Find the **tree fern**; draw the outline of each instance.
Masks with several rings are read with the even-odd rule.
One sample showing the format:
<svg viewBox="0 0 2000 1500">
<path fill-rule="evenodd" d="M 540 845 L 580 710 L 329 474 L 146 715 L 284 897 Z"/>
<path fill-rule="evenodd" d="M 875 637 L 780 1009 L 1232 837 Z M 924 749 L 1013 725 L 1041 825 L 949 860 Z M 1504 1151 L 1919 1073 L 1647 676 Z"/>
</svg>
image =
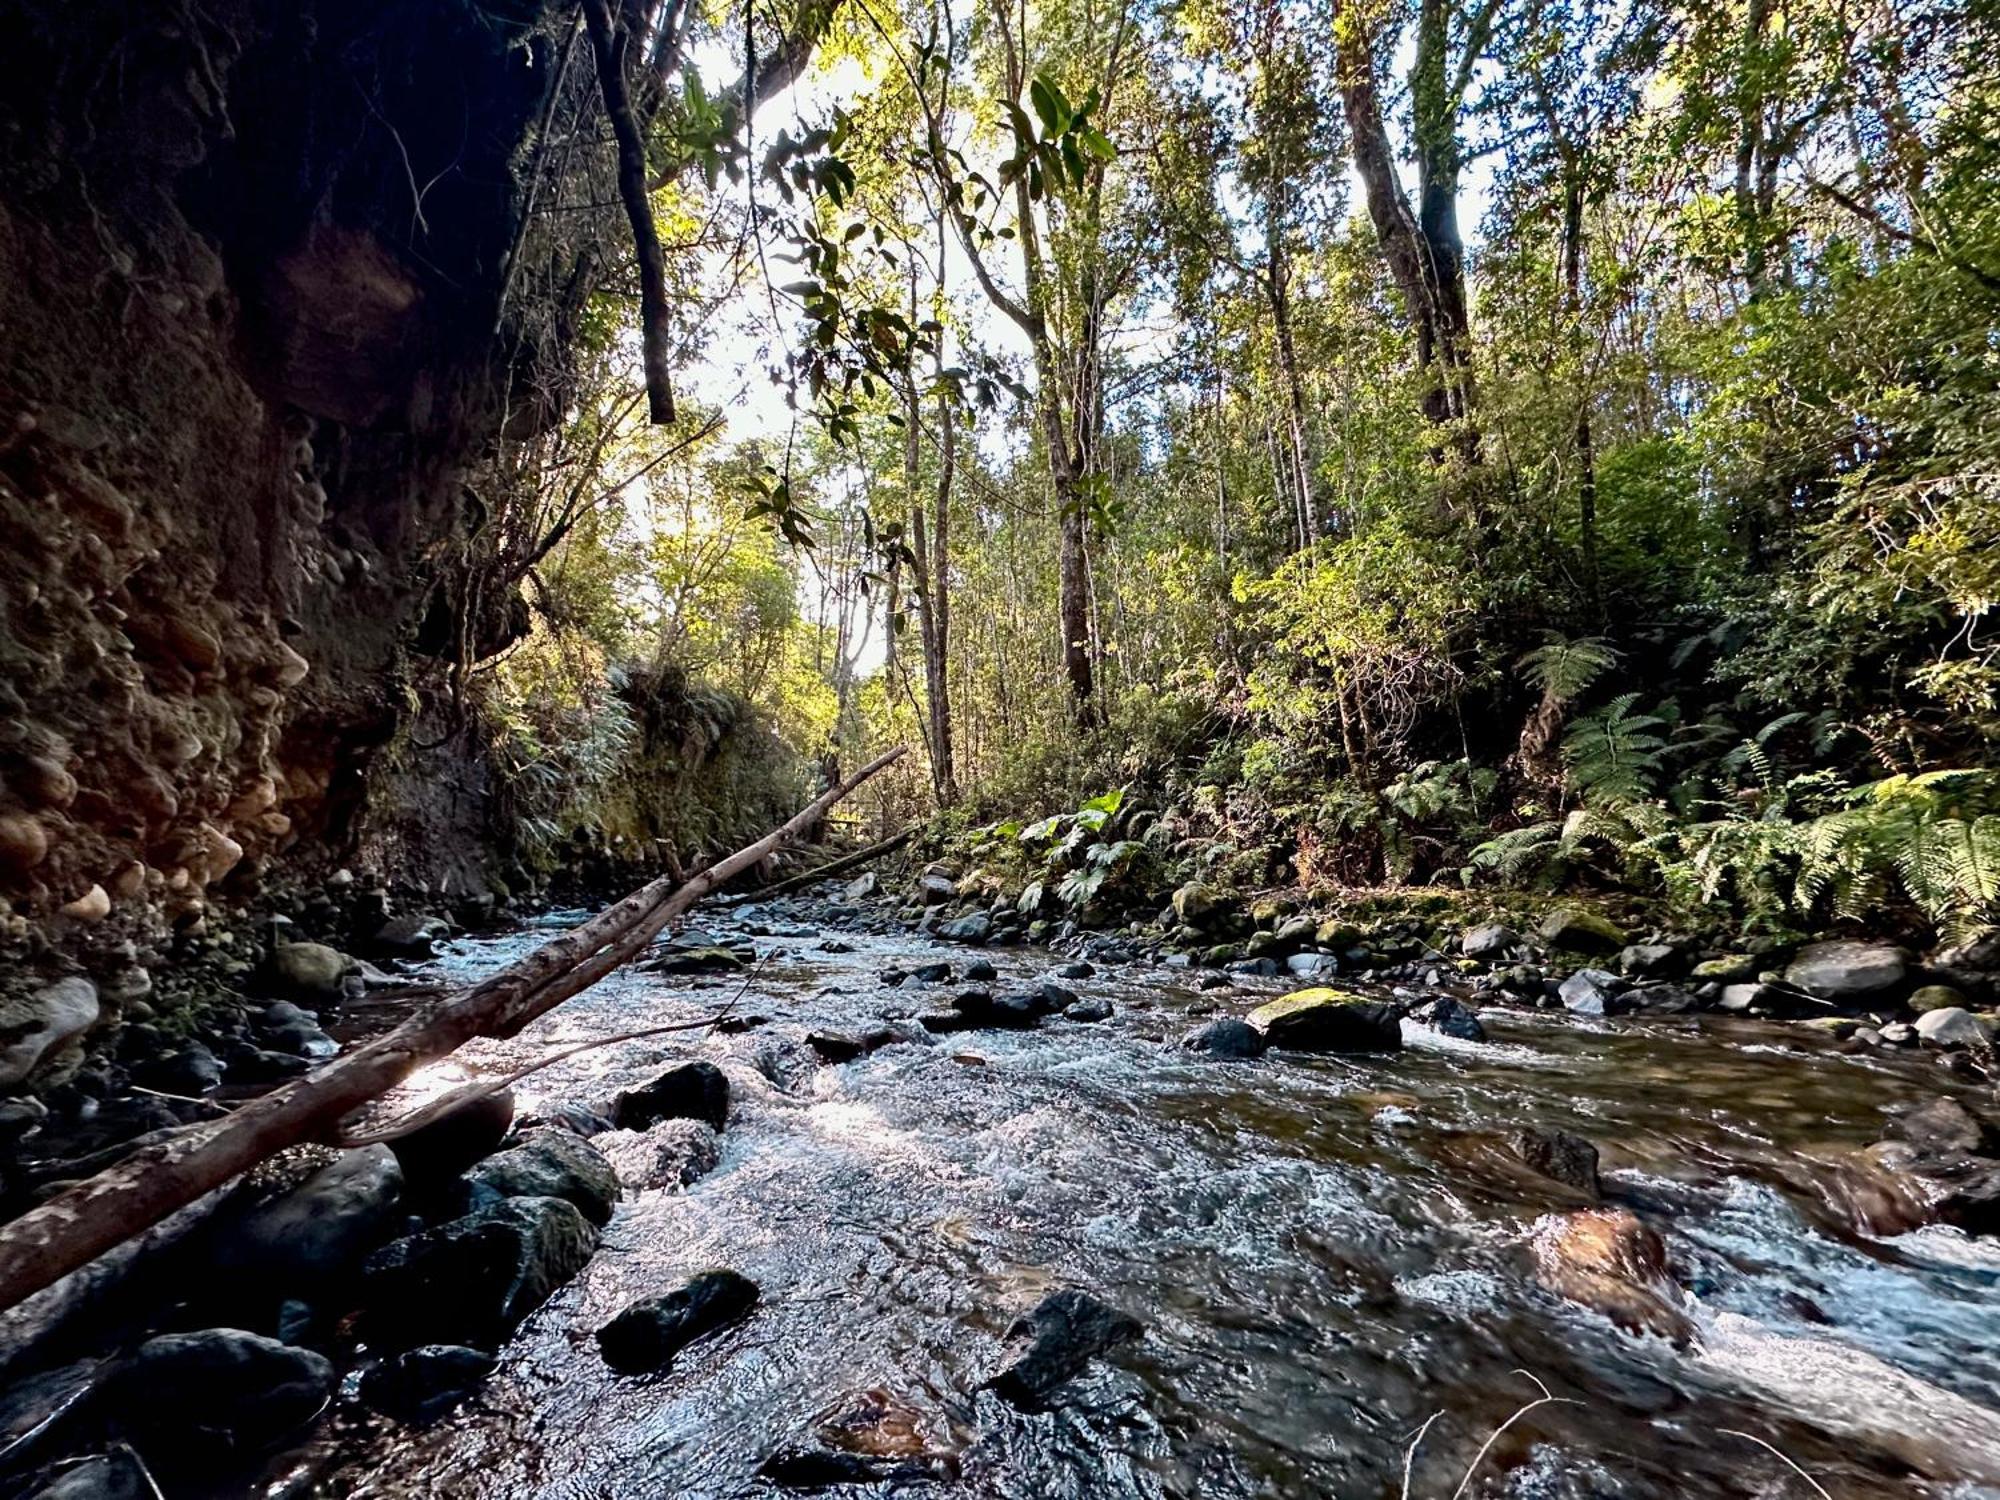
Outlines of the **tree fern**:
<svg viewBox="0 0 2000 1500">
<path fill-rule="evenodd" d="M 1564 740 L 1564 754 L 1571 786 L 1588 805 L 1603 807 L 1641 800 L 1651 795 L 1662 770 L 1667 741 L 1661 732 L 1667 721 L 1658 715 L 1635 713 L 1638 694 L 1624 694 L 1602 709 L 1579 719 Z"/>
<path fill-rule="evenodd" d="M 1530 682 L 1551 702 L 1558 705 L 1572 703 L 1617 662 L 1620 654 L 1601 637 L 1582 637 L 1573 640 L 1549 631 L 1543 645 L 1522 656 L 1519 664 Z"/>
</svg>

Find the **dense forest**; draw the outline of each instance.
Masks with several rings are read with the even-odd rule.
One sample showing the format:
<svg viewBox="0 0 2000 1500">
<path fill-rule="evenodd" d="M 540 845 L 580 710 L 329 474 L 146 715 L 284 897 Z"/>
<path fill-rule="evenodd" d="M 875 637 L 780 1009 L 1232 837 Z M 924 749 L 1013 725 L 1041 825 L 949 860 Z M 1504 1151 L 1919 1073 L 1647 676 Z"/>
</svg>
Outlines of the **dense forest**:
<svg viewBox="0 0 2000 1500">
<path fill-rule="evenodd" d="M 1201 843 L 1240 886 L 1612 885 L 1697 913 L 1794 931 L 1845 919 L 1940 931 L 1979 924 L 2000 892 L 2000 825 L 1986 761 L 1996 711 L 1992 595 L 1996 168 L 1989 21 L 1963 5 L 1606 5 L 1530 0 L 1412 6 L 1139 4 L 835 9 L 798 84 L 744 132 L 694 64 L 729 35 L 670 7 L 649 47 L 674 53 L 649 136 L 669 368 L 727 367 L 657 426 L 633 386 L 642 303 L 611 281 L 593 304 L 570 424 L 495 461 L 494 513 L 542 535 L 528 576 L 535 630 L 478 685 L 518 767 L 552 768 L 551 826 L 596 821 L 631 725 L 618 674 L 671 672 L 753 704 L 795 754 L 839 765 L 905 739 L 924 748 L 883 817 L 945 816 L 945 828 L 1028 821 L 1128 785 L 1173 814 L 1172 840 L 1115 855 L 1104 880 Z M 604 185 L 552 184 L 547 231 Z"/>
</svg>

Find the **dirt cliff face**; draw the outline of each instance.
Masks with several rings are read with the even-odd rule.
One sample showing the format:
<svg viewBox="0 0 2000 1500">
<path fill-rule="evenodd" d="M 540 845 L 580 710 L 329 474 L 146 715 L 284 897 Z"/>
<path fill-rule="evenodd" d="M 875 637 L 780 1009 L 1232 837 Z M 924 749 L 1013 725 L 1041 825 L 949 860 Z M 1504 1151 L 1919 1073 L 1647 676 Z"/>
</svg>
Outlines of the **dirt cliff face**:
<svg viewBox="0 0 2000 1500">
<path fill-rule="evenodd" d="M 439 560 L 479 521 L 465 480 L 505 418 L 512 345 L 506 290 L 525 205 L 518 159 L 559 76 L 560 37 L 544 32 L 538 6 L 223 0 L 185 7 L 35 0 L 0 14 L 0 893 L 14 931 L 129 930 L 196 923 L 211 902 L 252 894 L 273 873 L 341 863 L 368 839 L 370 768 L 413 717 L 421 629 L 476 657 L 522 625 L 511 601 L 459 622 Z"/>
</svg>

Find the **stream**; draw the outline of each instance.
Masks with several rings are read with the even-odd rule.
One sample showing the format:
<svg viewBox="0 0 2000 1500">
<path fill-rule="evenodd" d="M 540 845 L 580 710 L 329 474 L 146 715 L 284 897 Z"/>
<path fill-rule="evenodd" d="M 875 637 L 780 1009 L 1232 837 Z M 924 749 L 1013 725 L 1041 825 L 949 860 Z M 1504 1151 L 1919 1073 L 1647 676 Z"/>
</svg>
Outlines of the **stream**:
<svg viewBox="0 0 2000 1500">
<path fill-rule="evenodd" d="M 685 1190 L 627 1196 L 588 1269 L 523 1326 L 484 1392 L 434 1428 L 333 1427 L 273 1481 L 272 1493 L 628 1500 L 773 1494 L 757 1466 L 869 1392 L 911 1418 L 955 1471 L 894 1492 L 1002 1497 L 1528 1497 L 1813 1496 L 2000 1496 L 2000 1246 L 1938 1227 L 1873 1239 L 1839 1208 L 1837 1161 L 1878 1135 L 1887 1112 L 1962 1085 L 1916 1054 L 1850 1054 L 1805 1028 L 1707 1017 L 1600 1022 L 1489 1009 L 1486 1043 L 1455 1041 L 1405 1023 L 1406 1051 L 1362 1060 L 1274 1053 L 1247 1063 L 1189 1057 L 1175 1044 L 1208 1004 L 1235 1015 L 1288 986 L 1271 979 L 1198 995 L 1189 972 L 1133 963 L 1068 983 L 1117 1007 L 1113 1019 L 896 1044 L 840 1066 L 807 1066 L 796 1039 L 940 1006 L 953 986 L 918 994 L 880 982 L 885 968 L 989 958 L 1003 988 L 1062 962 L 1042 949 L 971 951 L 914 935 L 825 930 L 797 922 L 818 907 L 781 904 L 695 920 L 725 941 L 751 936 L 763 960 L 750 979 L 620 973 L 510 1042 L 477 1044 L 414 1081 L 419 1092 L 583 1040 L 736 1007 L 771 1019 L 753 1032 L 658 1038 L 584 1053 L 522 1081 L 521 1109 L 599 1098 L 693 1055 L 722 1065 L 734 1092 L 720 1167 Z M 1490 1147 L 1497 1134 L 1528 1123 L 1576 1131 L 1601 1148 L 1606 1198 L 1660 1229 L 1697 1335 L 1687 1349 L 1627 1332 L 1536 1283 L 1531 1241 L 1539 1221 L 1578 1204 Z M 1057 1287 L 1081 1288 L 1144 1322 L 1144 1339 L 1092 1362 L 1054 1411 L 1025 1415 L 985 1390 L 1012 1319 Z M 763 1289 L 751 1319 L 691 1346 L 659 1377 L 621 1378 L 602 1363 L 591 1334 L 622 1307 L 717 1265 L 740 1271 Z M 436 970 L 454 979 L 486 974 L 550 935 L 546 926 L 452 945 Z"/>
</svg>

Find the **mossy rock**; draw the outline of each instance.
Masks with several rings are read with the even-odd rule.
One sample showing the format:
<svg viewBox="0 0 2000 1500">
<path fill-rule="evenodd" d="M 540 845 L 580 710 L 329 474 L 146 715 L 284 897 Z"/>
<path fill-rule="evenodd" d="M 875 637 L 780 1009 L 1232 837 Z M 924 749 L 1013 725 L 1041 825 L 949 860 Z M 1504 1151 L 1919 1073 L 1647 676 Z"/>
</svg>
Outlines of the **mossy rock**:
<svg viewBox="0 0 2000 1500">
<path fill-rule="evenodd" d="M 1264 1036 L 1269 1046 L 1304 1051 L 1342 1053 L 1367 1053 L 1399 1050 L 1402 1044 L 1398 1011 L 1393 1007 L 1338 988 L 1316 987 L 1292 992 L 1255 1009 L 1245 1019 Z"/>
<path fill-rule="evenodd" d="M 1538 927 L 1538 935 L 1552 947 L 1580 953 L 1607 953 L 1619 951 L 1628 945 L 1628 937 L 1622 928 L 1598 913 L 1574 906 L 1557 908 L 1547 915 Z"/>
</svg>

